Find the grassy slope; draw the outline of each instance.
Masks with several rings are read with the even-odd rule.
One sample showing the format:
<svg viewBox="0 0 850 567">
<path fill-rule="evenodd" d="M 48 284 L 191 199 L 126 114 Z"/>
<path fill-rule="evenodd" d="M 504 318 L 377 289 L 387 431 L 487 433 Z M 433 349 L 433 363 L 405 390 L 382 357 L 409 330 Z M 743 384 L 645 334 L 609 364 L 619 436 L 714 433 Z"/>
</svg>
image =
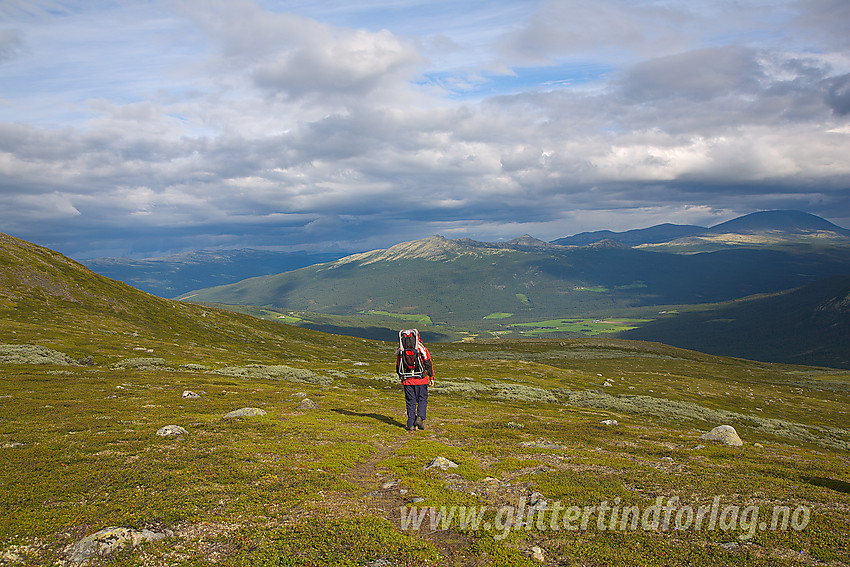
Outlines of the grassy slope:
<svg viewBox="0 0 850 567">
<path fill-rule="evenodd" d="M 59 256 L 26 244 L 3 240 L 1 343 L 46 345 L 94 363 L 86 366 L 0 362 L 0 556 L 42 565 L 60 561 L 67 545 L 104 527 L 116 525 L 170 532 L 170 536 L 92 564 L 130 565 L 363 565 L 381 558 L 395 565 L 533 565 L 531 547 L 542 547 L 548 564 L 595 565 L 781 565 L 850 563 L 847 540 L 850 511 L 847 415 L 850 387 L 847 373 L 714 357 L 654 344 L 611 340 L 529 341 L 432 345 L 439 387 L 433 388 L 426 431 L 411 434 L 402 429 L 403 405 L 392 369 L 393 344 L 332 336 L 196 306 L 159 300 L 93 275 Z M 546 526 L 511 531 L 460 529 L 456 519 L 450 529 L 400 530 L 400 507 L 420 497 L 419 506 L 488 505 L 486 520 L 495 523 L 498 506 L 515 504 L 535 492 L 567 506 L 599 505 L 602 500 L 647 508 L 658 497 L 679 496 L 685 505 L 709 505 L 717 495 L 725 505 L 791 506 L 811 507 L 811 519 L 804 531 L 757 530 L 748 541 L 732 530 L 601 530 L 593 521 L 585 531 L 554 531 Z M 747 444 L 741 449 L 700 442 L 697 435 L 722 421 L 735 425 Z M 266 416 L 229 421 L 222 414 L 245 405 L 265 408 Z M 439 454 L 460 464 L 449 472 L 424 471 L 422 467 Z M 156 430 L 167 424 L 182 425 L 189 433 L 181 439 L 157 437 Z M 296 410 L 302 394 L 319 403 L 317 411 Z M 200 393 L 200 400 L 181 399 L 184 388 Z M 550 449 L 520 446 L 543 439 Z M 621 426 L 607 428 L 598 422 L 616 418 Z M 338 346 L 336 356 L 326 356 L 329 344 Z"/>
<path fill-rule="evenodd" d="M 687 256 L 604 246 L 509 250 L 468 246 L 464 254 L 435 256 L 435 260 L 399 257 L 373 262 L 348 261 L 344 263 L 317 265 L 282 274 L 249 279 L 232 285 L 200 290 L 183 297 L 192 301 L 261 306 L 347 316 L 367 310 L 425 314 L 437 322 L 474 331 L 497 324 L 484 318 L 493 313 L 513 312 L 517 323 L 561 317 L 598 316 L 634 306 L 698 303 L 728 300 L 752 294 L 778 291 L 805 284 L 826 276 L 846 273 L 850 264 L 850 247 L 814 251 L 790 248 L 781 250 L 728 250 Z"/>
<path fill-rule="evenodd" d="M 692 311 L 667 317 L 622 334 L 623 338 L 654 340 L 711 353 L 758 358 L 764 360 L 801 364 L 818 364 L 840 368 L 850 368 L 850 343 L 846 340 L 850 333 L 850 304 L 850 276 L 838 276 L 819 281 L 804 287 L 777 294 L 754 297 L 718 305 L 708 305 L 701 308 L 692 307 Z"/>
</svg>

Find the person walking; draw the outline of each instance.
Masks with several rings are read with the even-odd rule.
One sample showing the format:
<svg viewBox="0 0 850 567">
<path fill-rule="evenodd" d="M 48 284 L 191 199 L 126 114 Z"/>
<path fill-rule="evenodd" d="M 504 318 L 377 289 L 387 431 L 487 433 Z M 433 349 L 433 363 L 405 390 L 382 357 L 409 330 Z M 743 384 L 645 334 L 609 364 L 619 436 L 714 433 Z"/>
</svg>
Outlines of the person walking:
<svg viewBox="0 0 850 567">
<path fill-rule="evenodd" d="M 429 352 L 421 340 L 418 329 L 406 329 L 399 331 L 399 347 L 397 351 L 397 358 L 396 369 L 404 389 L 407 414 L 407 430 L 412 432 L 417 429 L 424 430 L 428 398 L 428 387 L 433 384 L 434 378 L 433 363 Z"/>
</svg>

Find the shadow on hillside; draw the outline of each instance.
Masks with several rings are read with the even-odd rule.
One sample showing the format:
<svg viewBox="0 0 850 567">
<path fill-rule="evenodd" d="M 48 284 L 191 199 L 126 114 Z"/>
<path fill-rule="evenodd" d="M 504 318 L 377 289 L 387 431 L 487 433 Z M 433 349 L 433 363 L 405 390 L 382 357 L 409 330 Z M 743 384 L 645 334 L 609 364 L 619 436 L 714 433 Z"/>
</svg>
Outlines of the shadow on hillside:
<svg viewBox="0 0 850 567">
<path fill-rule="evenodd" d="M 821 477 L 804 477 L 804 479 L 812 484 L 828 488 L 835 491 L 847 494 L 850 494 L 850 483 L 844 481 Z"/>
<path fill-rule="evenodd" d="M 399 421 L 392 417 L 374 413 L 362 413 L 344 409 L 337 408 L 331 410 L 337 413 L 349 416 L 364 417 L 368 417 L 380 421 L 389 425 L 405 428 L 406 424 Z"/>
</svg>

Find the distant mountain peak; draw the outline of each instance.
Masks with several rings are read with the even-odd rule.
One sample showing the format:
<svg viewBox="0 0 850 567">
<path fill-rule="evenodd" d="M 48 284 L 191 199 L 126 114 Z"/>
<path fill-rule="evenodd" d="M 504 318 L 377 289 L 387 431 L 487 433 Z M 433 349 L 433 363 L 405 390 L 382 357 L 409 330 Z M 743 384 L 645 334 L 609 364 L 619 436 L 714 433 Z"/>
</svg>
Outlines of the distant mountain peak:
<svg viewBox="0 0 850 567">
<path fill-rule="evenodd" d="M 543 240 L 538 239 L 527 234 L 520 236 L 504 243 L 507 245 L 513 247 L 522 247 L 545 248 L 549 248 L 553 245 Z"/>
<path fill-rule="evenodd" d="M 850 231 L 836 225 L 831 222 L 816 215 L 796 210 L 771 210 L 751 213 L 711 227 L 708 231 L 715 234 L 730 233 L 751 234 L 771 231 L 795 234 L 804 234 L 822 231 L 832 232 L 846 236 L 850 236 Z"/>
<path fill-rule="evenodd" d="M 584 246 L 581 248 L 596 249 L 627 249 L 632 248 L 624 244 L 613 239 L 604 239 Z"/>
<path fill-rule="evenodd" d="M 467 244 L 445 238 L 439 235 L 433 235 L 422 239 L 399 243 L 389 248 L 351 255 L 331 263 L 331 268 L 352 262 L 358 262 L 364 265 L 381 261 L 394 261 L 410 259 L 420 259 L 432 261 L 446 260 L 461 254 L 470 252 L 471 247 Z"/>
</svg>

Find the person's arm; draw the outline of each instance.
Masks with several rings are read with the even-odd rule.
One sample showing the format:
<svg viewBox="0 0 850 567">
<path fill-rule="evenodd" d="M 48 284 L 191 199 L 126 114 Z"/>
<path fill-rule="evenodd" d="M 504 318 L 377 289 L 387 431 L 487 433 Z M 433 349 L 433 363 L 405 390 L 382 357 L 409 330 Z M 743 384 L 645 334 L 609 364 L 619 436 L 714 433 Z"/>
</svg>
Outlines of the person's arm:
<svg viewBox="0 0 850 567">
<path fill-rule="evenodd" d="M 432 386 L 434 377 L 433 363 L 429 352 L 425 346 L 421 344 L 422 352 L 423 364 L 425 368 L 426 374 L 431 378 L 430 383 Z"/>
</svg>

